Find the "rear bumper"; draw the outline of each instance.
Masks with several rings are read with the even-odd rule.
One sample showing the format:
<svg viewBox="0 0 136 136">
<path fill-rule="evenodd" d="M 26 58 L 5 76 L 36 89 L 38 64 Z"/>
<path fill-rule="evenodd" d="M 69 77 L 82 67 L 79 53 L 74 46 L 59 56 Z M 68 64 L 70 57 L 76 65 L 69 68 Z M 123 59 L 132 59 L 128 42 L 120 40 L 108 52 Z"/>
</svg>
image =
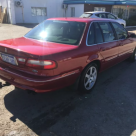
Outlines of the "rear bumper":
<svg viewBox="0 0 136 136">
<path fill-rule="evenodd" d="M 68 73 L 64 73 L 66 74 L 51 77 L 47 77 L 43 78 L 43 76 L 41 79 L 24 77 L 24 76 L 17 74 L 1 67 L 0 68 L 0 78 L 14 85 L 15 86 L 24 90 L 31 90 L 37 92 L 47 92 L 59 89 L 70 85 L 75 82 L 79 75 L 79 70 L 75 70 Z"/>
</svg>

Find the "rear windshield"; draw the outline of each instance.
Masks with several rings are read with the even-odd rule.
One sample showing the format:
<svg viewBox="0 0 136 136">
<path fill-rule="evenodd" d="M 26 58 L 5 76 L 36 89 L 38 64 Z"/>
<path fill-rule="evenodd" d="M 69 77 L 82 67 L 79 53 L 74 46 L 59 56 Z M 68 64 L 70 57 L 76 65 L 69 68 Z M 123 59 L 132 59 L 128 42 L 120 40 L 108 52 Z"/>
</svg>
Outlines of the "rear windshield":
<svg viewBox="0 0 136 136">
<path fill-rule="evenodd" d="M 78 45 L 82 36 L 84 29 L 86 24 L 84 22 L 80 22 L 64 21 L 51 20 L 47 20 L 43 22 L 26 34 L 25 37 L 33 39 L 49 41 L 50 42 L 61 43 L 63 44 Z"/>
<path fill-rule="evenodd" d="M 81 15 L 80 18 L 88 18 L 92 16 L 92 14 L 90 13 L 85 13 Z"/>
</svg>

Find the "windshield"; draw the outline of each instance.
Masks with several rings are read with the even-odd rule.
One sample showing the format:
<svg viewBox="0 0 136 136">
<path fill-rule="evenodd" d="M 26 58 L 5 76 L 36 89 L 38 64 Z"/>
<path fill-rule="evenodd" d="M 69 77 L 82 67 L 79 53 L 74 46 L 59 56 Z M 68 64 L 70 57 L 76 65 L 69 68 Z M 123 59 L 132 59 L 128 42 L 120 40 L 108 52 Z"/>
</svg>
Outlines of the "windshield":
<svg viewBox="0 0 136 136">
<path fill-rule="evenodd" d="M 25 37 L 39 40 L 43 40 L 51 42 L 67 44 L 76 45 L 78 45 L 80 41 L 82 35 L 85 27 L 85 23 L 84 22 L 80 22 L 64 21 L 51 20 L 47 20 L 43 22 L 26 34 Z"/>
<path fill-rule="evenodd" d="M 88 18 L 92 16 L 92 14 L 90 13 L 85 13 L 80 16 L 82 18 Z"/>
</svg>

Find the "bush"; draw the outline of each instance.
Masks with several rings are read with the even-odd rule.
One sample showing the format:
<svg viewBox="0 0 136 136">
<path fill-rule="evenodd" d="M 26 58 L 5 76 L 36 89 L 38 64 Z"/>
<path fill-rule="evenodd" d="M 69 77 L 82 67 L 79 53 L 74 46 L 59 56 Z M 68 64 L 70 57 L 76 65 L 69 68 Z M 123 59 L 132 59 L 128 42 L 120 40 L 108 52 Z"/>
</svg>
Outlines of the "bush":
<svg viewBox="0 0 136 136">
<path fill-rule="evenodd" d="M 120 10 L 119 14 L 118 15 L 119 18 L 122 18 L 123 16 L 123 11 Z"/>
</svg>

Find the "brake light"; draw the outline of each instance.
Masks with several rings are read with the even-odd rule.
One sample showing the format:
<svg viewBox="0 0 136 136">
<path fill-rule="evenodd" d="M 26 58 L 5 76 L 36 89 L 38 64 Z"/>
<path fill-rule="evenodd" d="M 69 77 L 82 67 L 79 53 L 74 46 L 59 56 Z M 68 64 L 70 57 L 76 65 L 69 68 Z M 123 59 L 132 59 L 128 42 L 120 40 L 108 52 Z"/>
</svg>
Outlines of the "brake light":
<svg viewBox="0 0 136 136">
<path fill-rule="evenodd" d="M 41 69 L 51 69 L 56 68 L 56 63 L 54 61 L 48 60 L 38 60 L 28 59 L 27 64 L 26 65 L 30 67 Z"/>
<path fill-rule="evenodd" d="M 18 62 L 21 64 L 25 64 L 26 60 L 25 58 L 17 58 Z"/>
</svg>

